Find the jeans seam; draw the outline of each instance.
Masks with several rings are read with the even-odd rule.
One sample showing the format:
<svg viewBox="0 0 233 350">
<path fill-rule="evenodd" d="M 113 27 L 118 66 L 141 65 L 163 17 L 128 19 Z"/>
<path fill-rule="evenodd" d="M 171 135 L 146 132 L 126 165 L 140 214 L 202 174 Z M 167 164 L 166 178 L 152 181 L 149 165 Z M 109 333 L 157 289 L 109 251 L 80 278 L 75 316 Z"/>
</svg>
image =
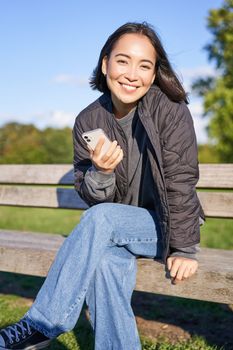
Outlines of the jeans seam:
<svg viewBox="0 0 233 350">
<path fill-rule="evenodd" d="M 117 244 L 122 243 L 126 244 L 131 243 L 148 243 L 148 244 L 152 242 L 156 242 L 158 241 L 157 238 L 145 238 L 141 239 L 141 238 L 123 239 L 116 239 L 112 238 L 110 239 L 113 243 Z"/>
<path fill-rule="evenodd" d="M 63 326 L 67 319 L 74 310 L 78 305 L 83 297 L 85 298 L 85 297 L 87 290 L 88 289 L 82 289 L 84 290 L 80 293 L 79 297 L 77 297 L 76 301 L 70 306 L 67 312 L 64 316 L 64 320 L 63 321 L 60 325 L 61 326 Z"/>
<path fill-rule="evenodd" d="M 129 272 L 131 271 L 134 264 L 136 259 L 133 257 L 131 260 L 130 265 L 129 263 L 129 267 L 125 273 L 124 272 L 122 283 L 122 289 L 126 288 L 125 287 L 125 284 L 126 278 Z"/>
<path fill-rule="evenodd" d="M 136 270 L 137 268 L 137 263 L 136 258 L 132 258 L 130 262 L 129 266 L 127 270 L 124 274 L 122 282 L 122 289 L 124 294 L 125 290 L 125 284 L 127 279 L 127 275 L 131 272 L 129 271 L 132 271 L 134 264 L 136 264 Z M 135 331 L 136 332 L 137 332 L 136 328 Z"/>
</svg>

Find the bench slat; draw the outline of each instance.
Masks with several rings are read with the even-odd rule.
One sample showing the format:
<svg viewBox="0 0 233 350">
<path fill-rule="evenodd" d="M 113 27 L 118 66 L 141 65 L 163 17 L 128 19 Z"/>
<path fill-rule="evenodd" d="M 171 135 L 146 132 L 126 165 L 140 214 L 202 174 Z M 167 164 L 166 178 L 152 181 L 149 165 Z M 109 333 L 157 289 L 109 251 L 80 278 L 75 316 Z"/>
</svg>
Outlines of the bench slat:
<svg viewBox="0 0 233 350">
<path fill-rule="evenodd" d="M 233 290 L 232 286 L 233 278 L 233 270 L 232 266 L 233 256 L 233 251 L 211 249 L 209 248 L 202 248 L 202 250 L 199 254 L 199 266 L 198 273 L 188 280 L 176 285 L 172 285 L 169 279 L 165 279 L 166 273 L 163 265 L 148 259 L 143 259 L 139 261 L 136 290 L 147 292 L 152 292 L 165 295 L 172 296 L 182 297 L 201 300 L 232 304 L 233 296 Z"/>
<path fill-rule="evenodd" d="M 72 185 L 74 181 L 73 174 L 73 166 L 68 164 L 30 165 L 19 165 L 0 165 L 0 183 L 34 184 L 55 184 Z M 233 188 L 233 164 L 199 164 L 200 174 L 200 179 L 197 186 L 199 188 Z"/>
<path fill-rule="evenodd" d="M 77 192 L 73 189 L 57 188 L 33 187 L 11 186 L 2 186 L 0 189 L 0 205 L 19 206 L 39 207 L 54 208 L 80 209 L 85 209 L 89 206 L 80 198 Z"/>
<path fill-rule="evenodd" d="M 19 164 L 15 165 L 0 165 L 0 183 L 11 184 L 52 184 L 73 185 L 74 181 L 73 170 L 73 166 L 69 164 L 64 164 L 32 165 L 23 165 Z"/>
<path fill-rule="evenodd" d="M 88 206 L 81 199 L 78 194 L 74 189 L 37 187 L 9 186 L 0 186 L 0 205 L 39 207 L 56 208 L 79 209 L 86 209 Z M 233 193 L 227 193 L 201 192 L 197 192 L 203 206 L 206 216 L 211 217 L 222 217 L 233 218 Z"/>
<path fill-rule="evenodd" d="M 200 164 L 199 167 L 200 173 L 200 177 L 199 181 L 197 185 L 198 188 L 215 188 L 232 189 L 233 187 L 233 164 Z"/>
<path fill-rule="evenodd" d="M 197 192 L 198 196 L 202 205 L 204 212 L 207 217 L 226 218 L 233 218 L 233 193 L 227 193 L 201 192 Z"/>
<path fill-rule="evenodd" d="M 172 285 L 170 279 L 166 278 L 166 272 L 163 264 L 156 262 L 151 259 L 138 259 L 138 269 L 136 289 L 142 291 L 189 298 L 225 303 L 232 303 L 233 297 L 233 290 L 232 286 L 233 276 L 233 269 L 232 265 L 233 257 L 233 251 L 221 250 L 202 248 L 199 258 L 199 268 L 198 273 L 189 280 L 177 285 Z M 50 266 L 55 256 L 57 251 L 65 238 L 59 235 L 28 233 L 30 232 L 21 232 L 6 230 L 0 230 L 0 270 L 38 276 L 46 276 Z"/>
</svg>

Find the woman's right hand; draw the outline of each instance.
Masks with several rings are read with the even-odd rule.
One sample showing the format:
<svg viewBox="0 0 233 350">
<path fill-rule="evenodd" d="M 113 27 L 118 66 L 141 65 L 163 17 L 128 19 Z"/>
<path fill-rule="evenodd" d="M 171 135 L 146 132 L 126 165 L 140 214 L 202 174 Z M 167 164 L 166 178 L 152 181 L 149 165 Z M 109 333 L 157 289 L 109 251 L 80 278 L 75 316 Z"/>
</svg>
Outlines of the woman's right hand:
<svg viewBox="0 0 233 350">
<path fill-rule="evenodd" d="M 114 172 L 115 169 L 118 164 L 122 161 L 123 157 L 123 151 L 119 145 L 118 146 L 117 141 L 113 141 L 107 152 L 103 155 L 101 155 L 101 150 L 103 145 L 105 141 L 104 137 L 101 137 L 97 144 L 95 149 L 94 151 L 89 149 L 90 151 L 90 157 L 92 162 L 96 169 L 106 173 L 110 173 Z"/>
</svg>

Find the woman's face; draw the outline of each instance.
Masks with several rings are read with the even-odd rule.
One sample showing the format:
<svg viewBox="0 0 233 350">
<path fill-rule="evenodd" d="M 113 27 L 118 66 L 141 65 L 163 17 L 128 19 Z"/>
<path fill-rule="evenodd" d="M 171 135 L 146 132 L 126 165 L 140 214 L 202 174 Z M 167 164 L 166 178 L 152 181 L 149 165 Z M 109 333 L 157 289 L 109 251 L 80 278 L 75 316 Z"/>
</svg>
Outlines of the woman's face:
<svg viewBox="0 0 233 350">
<path fill-rule="evenodd" d="M 127 114 L 131 109 L 135 107 L 139 99 L 147 93 L 155 78 L 156 53 L 154 48 L 149 39 L 144 35 L 129 33 L 131 34 L 125 34 L 119 38 L 112 50 L 109 58 L 104 57 L 102 63 L 102 70 L 103 74 L 106 74 L 106 79 L 109 90 L 110 90 L 115 114 L 119 118 Z"/>
</svg>

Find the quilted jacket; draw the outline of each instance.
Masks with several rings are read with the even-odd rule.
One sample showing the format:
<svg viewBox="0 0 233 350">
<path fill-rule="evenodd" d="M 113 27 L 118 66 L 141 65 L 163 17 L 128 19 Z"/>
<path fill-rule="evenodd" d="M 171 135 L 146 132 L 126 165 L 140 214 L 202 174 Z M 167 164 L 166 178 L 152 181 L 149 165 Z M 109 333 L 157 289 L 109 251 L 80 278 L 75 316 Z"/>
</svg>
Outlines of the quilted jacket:
<svg viewBox="0 0 233 350">
<path fill-rule="evenodd" d="M 173 248 L 181 248 L 191 246 L 200 242 L 200 234 L 199 217 L 204 218 L 204 214 L 197 196 L 195 187 L 199 178 L 196 138 L 191 115 L 185 102 L 173 102 L 154 84 L 147 93 L 138 103 L 138 114 L 148 136 L 147 152 L 151 167 L 154 183 L 153 190 L 155 199 L 154 208 L 163 239 L 164 249 L 164 261 Z M 127 154 L 127 141 L 123 131 L 111 111 L 111 99 L 109 94 L 104 94 L 81 112 L 76 118 L 73 130 L 75 187 L 82 199 L 90 206 L 96 204 L 90 194 L 85 191 L 83 184 L 85 173 L 91 164 L 87 147 L 81 136 L 83 132 L 97 128 L 102 128 L 111 140 L 116 139 L 122 148 L 124 153 Z M 127 156 L 122 161 L 115 170 L 116 178 L 116 186 L 114 194 L 106 201 L 120 203 L 127 192 L 128 186 Z"/>
</svg>

